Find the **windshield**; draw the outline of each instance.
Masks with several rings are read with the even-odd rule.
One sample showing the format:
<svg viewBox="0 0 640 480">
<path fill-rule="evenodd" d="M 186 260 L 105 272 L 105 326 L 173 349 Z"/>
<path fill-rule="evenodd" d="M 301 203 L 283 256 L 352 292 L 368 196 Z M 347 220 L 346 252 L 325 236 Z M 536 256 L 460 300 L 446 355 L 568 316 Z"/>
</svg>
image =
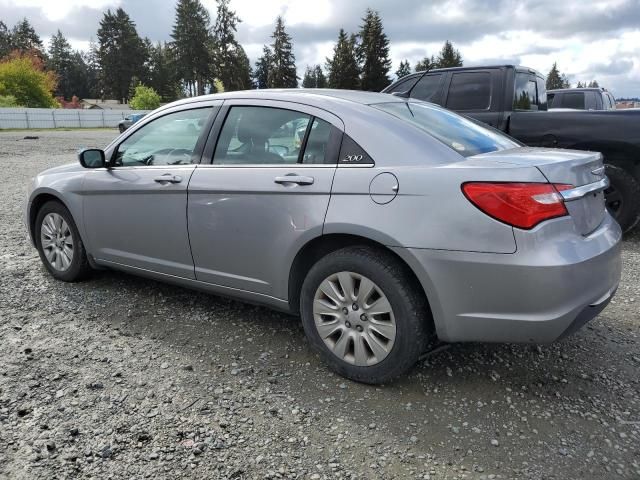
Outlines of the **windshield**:
<svg viewBox="0 0 640 480">
<path fill-rule="evenodd" d="M 518 142 L 496 130 L 486 127 L 452 112 L 428 103 L 420 102 L 395 102 L 376 104 L 371 106 L 386 112 L 419 128 L 448 146 L 464 157 L 490 152 L 514 148 L 521 146 Z"/>
</svg>

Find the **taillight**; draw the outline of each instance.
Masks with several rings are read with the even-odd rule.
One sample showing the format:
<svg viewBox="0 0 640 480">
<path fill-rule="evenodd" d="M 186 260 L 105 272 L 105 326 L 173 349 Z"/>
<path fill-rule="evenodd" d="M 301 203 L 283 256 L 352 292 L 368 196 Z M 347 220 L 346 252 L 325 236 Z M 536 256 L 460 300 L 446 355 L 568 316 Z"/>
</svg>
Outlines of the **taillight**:
<svg viewBox="0 0 640 480">
<path fill-rule="evenodd" d="M 462 184 L 462 190 L 465 195 L 475 206 L 488 215 L 500 221 L 512 226 L 524 229 L 530 229 L 543 221 L 553 218 L 564 216 L 568 214 L 562 197 L 558 191 L 572 189 L 573 185 L 542 183 L 506 183 L 470 182 Z"/>
</svg>

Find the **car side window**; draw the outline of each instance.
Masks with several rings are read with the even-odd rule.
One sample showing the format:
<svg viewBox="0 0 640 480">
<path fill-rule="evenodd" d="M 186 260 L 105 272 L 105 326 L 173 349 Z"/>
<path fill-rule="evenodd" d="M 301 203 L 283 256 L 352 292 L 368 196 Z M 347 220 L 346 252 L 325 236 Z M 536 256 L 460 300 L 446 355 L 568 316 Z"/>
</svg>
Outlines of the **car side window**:
<svg viewBox="0 0 640 480">
<path fill-rule="evenodd" d="M 536 76 L 525 72 L 517 72 L 515 79 L 515 88 L 513 108 L 515 110 L 538 110 L 541 102 L 539 100 Z"/>
<path fill-rule="evenodd" d="M 192 163 L 192 158 L 197 141 L 211 113 L 211 107 L 179 111 L 162 116 L 143 126 L 123 141 L 118 147 L 114 155 L 113 162 L 114 166 L 143 166 L 166 165 L 180 165 Z"/>
<path fill-rule="evenodd" d="M 585 97 L 584 92 L 565 92 L 562 97 L 562 101 L 561 108 L 579 109 L 584 110 L 585 108 Z"/>
<path fill-rule="evenodd" d="M 302 163 L 307 164 L 317 164 L 336 163 L 335 153 L 331 151 L 331 144 L 332 126 L 327 122 L 318 118 L 314 118 L 313 122 L 309 131 L 307 141 L 302 159 Z"/>
<path fill-rule="evenodd" d="M 417 83 L 411 92 L 411 97 L 421 100 L 428 101 L 433 101 L 434 96 L 438 93 L 443 76 L 443 74 L 428 74 L 421 78 Z"/>
<path fill-rule="evenodd" d="M 230 109 L 221 131 L 215 151 L 213 160 L 213 164 L 293 164 L 298 163 L 302 146 L 312 117 L 307 114 L 291 110 L 269 107 L 235 106 Z"/>
<path fill-rule="evenodd" d="M 491 100 L 491 74 L 488 72 L 464 72 L 462 73 L 454 73 L 451 80 L 449 91 L 446 103 L 446 107 L 454 111 L 475 110 L 484 110 L 489 109 Z"/>
</svg>

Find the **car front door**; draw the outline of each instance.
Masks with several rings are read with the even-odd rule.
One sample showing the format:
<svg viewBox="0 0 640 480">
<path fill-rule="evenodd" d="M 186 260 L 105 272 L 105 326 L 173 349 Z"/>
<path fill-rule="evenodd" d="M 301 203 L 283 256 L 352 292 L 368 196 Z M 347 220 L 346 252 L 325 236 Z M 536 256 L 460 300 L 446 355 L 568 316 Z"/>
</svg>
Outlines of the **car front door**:
<svg viewBox="0 0 640 480">
<path fill-rule="evenodd" d="M 189 187 L 188 204 L 189 232 L 197 280 L 229 288 L 257 293 L 280 299 L 286 299 L 289 267 L 298 249 L 310 239 L 321 234 L 327 209 L 341 141 L 343 126 L 340 119 L 322 110 L 294 103 L 269 101 L 250 102 L 237 100 L 226 102 L 218 117 L 201 163 L 193 174 Z M 210 164 L 204 165 L 209 156 Z"/>
<path fill-rule="evenodd" d="M 210 103 L 198 107 L 180 107 L 146 122 L 106 152 L 109 163 L 109 168 L 88 170 L 84 184 L 84 220 L 89 250 L 99 263 L 126 266 L 186 278 L 194 278 L 194 268 L 189 246 L 186 215 L 188 182 L 200 157 L 216 108 Z"/>
</svg>

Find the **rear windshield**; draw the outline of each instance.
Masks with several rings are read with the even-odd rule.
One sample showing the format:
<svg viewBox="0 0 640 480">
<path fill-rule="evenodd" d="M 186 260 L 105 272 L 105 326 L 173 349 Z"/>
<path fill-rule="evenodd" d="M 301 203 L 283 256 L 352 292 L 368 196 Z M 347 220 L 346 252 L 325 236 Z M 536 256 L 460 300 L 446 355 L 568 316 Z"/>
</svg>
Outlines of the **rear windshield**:
<svg viewBox="0 0 640 480">
<path fill-rule="evenodd" d="M 420 102 L 395 102 L 371 105 L 374 107 L 384 111 L 419 128 L 448 146 L 461 155 L 467 157 L 483 153 L 498 151 L 521 146 L 518 142 L 496 130 L 482 125 L 459 115 L 432 104 Z"/>
</svg>

